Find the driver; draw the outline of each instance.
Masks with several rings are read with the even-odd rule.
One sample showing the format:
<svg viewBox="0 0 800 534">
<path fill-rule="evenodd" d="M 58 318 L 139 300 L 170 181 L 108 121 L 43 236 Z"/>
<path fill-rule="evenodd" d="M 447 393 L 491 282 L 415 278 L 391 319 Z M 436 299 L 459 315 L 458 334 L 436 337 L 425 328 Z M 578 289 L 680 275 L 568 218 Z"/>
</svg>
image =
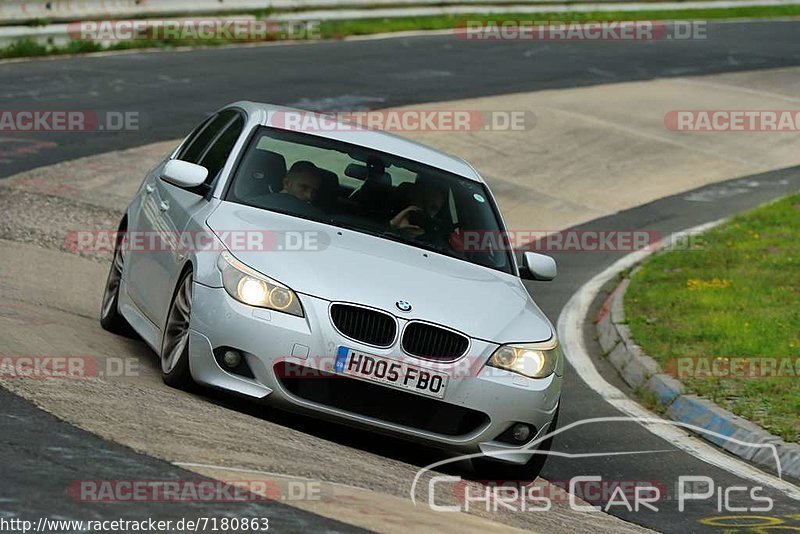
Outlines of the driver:
<svg viewBox="0 0 800 534">
<path fill-rule="evenodd" d="M 429 180 L 417 178 L 410 205 L 395 215 L 389 222 L 392 229 L 401 231 L 416 237 L 423 237 L 427 240 L 442 240 L 446 241 L 447 237 L 436 217 L 443 207 L 447 197 L 447 193 L 445 189 L 434 184 Z"/>
<path fill-rule="evenodd" d="M 283 180 L 283 189 L 279 192 L 282 194 L 288 194 L 307 203 L 311 203 L 321 186 L 321 174 L 318 167 L 311 162 L 303 160 L 295 162 L 287 173 Z"/>
<path fill-rule="evenodd" d="M 278 193 L 270 194 L 265 198 L 263 203 L 265 208 L 313 218 L 324 218 L 324 212 L 311 203 L 320 189 L 322 178 L 319 168 L 309 161 L 300 160 L 294 163 L 283 179 L 282 183 L 283 187 Z"/>
</svg>

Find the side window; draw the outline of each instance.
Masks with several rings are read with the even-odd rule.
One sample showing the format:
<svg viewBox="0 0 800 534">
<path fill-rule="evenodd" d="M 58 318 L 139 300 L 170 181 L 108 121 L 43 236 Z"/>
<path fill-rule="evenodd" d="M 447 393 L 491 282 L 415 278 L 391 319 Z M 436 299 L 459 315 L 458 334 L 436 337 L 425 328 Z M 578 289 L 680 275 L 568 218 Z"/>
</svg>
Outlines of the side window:
<svg viewBox="0 0 800 534">
<path fill-rule="evenodd" d="M 185 141 L 175 159 L 183 160 L 185 154 L 189 147 L 193 144 L 196 139 L 205 129 L 218 115 L 214 114 L 206 119 L 196 128 L 192 131 Z"/>
<path fill-rule="evenodd" d="M 216 137 L 220 132 L 238 113 L 234 110 L 226 110 L 216 116 L 209 121 L 187 142 L 185 146 L 178 155 L 177 159 L 197 164 L 208 146 Z"/>
<path fill-rule="evenodd" d="M 205 182 L 207 186 L 210 185 L 224 166 L 232 150 L 244 127 L 245 122 L 243 117 L 239 114 L 221 134 L 217 139 L 208 149 L 199 164 L 207 168 L 209 172 Z"/>
</svg>

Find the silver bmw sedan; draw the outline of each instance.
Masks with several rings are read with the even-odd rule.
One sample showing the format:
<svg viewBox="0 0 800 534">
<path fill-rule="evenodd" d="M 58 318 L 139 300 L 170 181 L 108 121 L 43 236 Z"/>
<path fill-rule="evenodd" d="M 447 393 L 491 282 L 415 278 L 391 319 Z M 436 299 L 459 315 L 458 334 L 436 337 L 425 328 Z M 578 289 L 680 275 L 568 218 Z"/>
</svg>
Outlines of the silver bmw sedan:
<svg viewBox="0 0 800 534">
<path fill-rule="evenodd" d="M 338 119 L 270 105 L 239 101 L 210 116 L 148 173 L 114 234 L 116 247 L 102 302 L 101 325 L 114 333 L 136 332 L 160 357 L 163 380 L 170 386 L 186 388 L 198 383 L 256 399 L 277 406 L 471 456 L 475 469 L 491 477 L 532 478 L 542 467 L 557 418 L 565 362 L 553 327 L 531 298 L 521 279 L 551 280 L 557 272 L 553 259 L 527 251 L 518 266 L 501 216 L 487 184 L 467 162 L 405 139 Z"/>
</svg>

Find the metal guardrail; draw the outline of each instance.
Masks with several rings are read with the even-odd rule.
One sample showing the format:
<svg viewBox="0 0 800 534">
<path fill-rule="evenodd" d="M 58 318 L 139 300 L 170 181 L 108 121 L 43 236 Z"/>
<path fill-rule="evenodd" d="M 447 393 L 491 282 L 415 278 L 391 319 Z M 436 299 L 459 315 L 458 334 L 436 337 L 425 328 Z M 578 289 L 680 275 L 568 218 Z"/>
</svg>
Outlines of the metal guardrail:
<svg viewBox="0 0 800 534">
<path fill-rule="evenodd" d="M 0 25 L 23 24 L 40 20 L 46 20 L 56 22 L 103 18 L 117 18 L 147 16 L 166 16 L 191 13 L 208 14 L 244 12 L 270 8 L 283 11 L 349 8 L 367 8 L 410 5 L 426 5 L 435 6 L 461 4 L 489 4 L 492 0 L 0 0 Z M 553 0 L 518 0 L 519 3 L 534 4 L 546 2 Z"/>
<path fill-rule="evenodd" d="M 551 3 L 567 4 L 583 3 L 587 0 L 562 0 L 558 3 L 551 0 L 333 0 L 0 0 L 0 25 L 20 25 L 40 21 L 61 22 L 91 19 L 116 19 L 130 17 L 154 17 L 193 14 L 243 13 L 263 9 L 274 9 L 278 11 L 315 11 L 344 9 L 369 11 L 378 8 L 389 9 L 415 6 L 429 10 L 439 7 L 511 4 L 532 6 Z M 612 3 L 620 0 L 591 0 L 591 3 Z M 644 0 L 644 2 L 658 4 L 660 0 Z M 724 3 L 726 0 L 710 0 Z"/>
<path fill-rule="evenodd" d="M 20 24 L 45 19 L 51 21 L 79 20 L 89 18 L 115 18 L 146 15 L 164 15 L 172 13 L 201 12 L 210 13 L 237 10 L 243 11 L 266 8 L 269 4 L 267 0 L 149 0 L 0 0 L 0 24 Z"/>
<path fill-rule="evenodd" d="M 696 9 L 765 6 L 800 5 L 800 0 L 680 0 L 627 2 L 618 0 L 571 1 L 555 4 L 550 0 L 529 0 L 525 3 L 496 3 L 492 0 L 373 0 L 369 2 L 362 0 L 272 0 L 272 7 L 289 6 L 293 10 L 279 12 L 268 17 L 275 21 L 310 21 L 400 17 L 468 14 L 478 11 L 485 13 L 529 13 L 533 17 L 538 13 L 558 12 L 563 13 L 587 11 L 622 11 Z M 188 10 L 197 15 L 218 11 L 240 13 L 266 7 L 263 0 L 193 0 L 190 6 L 179 0 L 163 0 L 155 4 L 145 0 L 88 0 L 84 1 L 52 0 L 49 11 L 45 6 L 48 2 L 38 1 L 0 0 L 0 16 L 25 16 L 32 20 L 45 18 L 49 21 L 60 18 L 64 21 L 99 20 L 115 20 L 147 17 L 164 19 L 177 13 L 186 14 Z M 22 39 L 30 39 L 52 45 L 63 45 L 73 39 L 74 25 L 58 22 L 39 26 L 0 19 L 0 48 Z M 232 19 L 253 18 L 253 15 L 212 15 L 207 18 Z M 36 14 L 50 12 L 58 16 L 41 17 Z M 369 9 L 359 8 L 358 4 L 369 5 Z M 311 10 L 302 6 L 315 6 Z"/>
</svg>

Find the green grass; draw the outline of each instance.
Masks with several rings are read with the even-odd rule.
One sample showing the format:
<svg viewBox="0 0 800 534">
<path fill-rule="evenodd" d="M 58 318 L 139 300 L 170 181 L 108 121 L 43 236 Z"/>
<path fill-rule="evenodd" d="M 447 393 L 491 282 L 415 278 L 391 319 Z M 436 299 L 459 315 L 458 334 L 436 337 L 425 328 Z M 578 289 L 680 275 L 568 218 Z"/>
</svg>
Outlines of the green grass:
<svg viewBox="0 0 800 534">
<path fill-rule="evenodd" d="M 465 21 L 497 21 L 501 20 L 538 21 L 616 21 L 651 20 L 656 21 L 679 20 L 701 20 L 739 18 L 764 18 L 800 16 L 800 6 L 761 6 L 740 8 L 706 9 L 652 10 L 633 12 L 618 11 L 608 12 L 564 12 L 556 11 L 544 13 L 502 13 L 488 15 L 479 13 L 422 17 L 409 17 L 331 21 L 323 22 L 320 27 L 323 38 L 339 38 L 351 35 L 365 35 L 377 33 L 418 30 L 437 30 L 450 29 L 463 26 Z"/>
<path fill-rule="evenodd" d="M 219 40 L 212 40 L 200 42 L 196 41 L 162 40 L 146 40 L 119 42 L 109 46 L 104 46 L 98 43 L 91 41 L 72 40 L 65 46 L 44 45 L 34 40 L 26 38 L 18 41 L 7 47 L 0 49 L 0 59 L 80 54 L 111 50 L 122 50 L 148 48 L 173 48 L 181 46 L 217 46 L 229 43 Z"/>
<path fill-rule="evenodd" d="M 49 54 L 49 50 L 48 47 L 30 39 L 21 39 L 6 47 L 0 48 L 0 58 L 29 57 L 45 56 Z"/>
<path fill-rule="evenodd" d="M 737 217 L 730 222 L 699 237 L 689 250 L 675 250 L 654 255 L 633 276 L 625 298 L 626 316 L 633 336 L 646 352 L 666 367 L 676 357 L 800 357 L 800 195 L 796 194 Z M 687 388 L 793 442 L 800 440 L 800 376 L 761 378 L 704 378 L 682 379 Z"/>
<path fill-rule="evenodd" d="M 78 54 L 83 53 L 96 52 L 104 49 L 101 45 L 88 41 L 70 41 L 66 46 L 60 47 L 56 47 L 45 45 L 31 39 L 22 39 L 4 48 L 0 48 L 0 59 L 24 57 L 36 57 L 63 54 Z"/>
<path fill-rule="evenodd" d="M 800 6 L 796 5 L 711 9 L 654 10 L 631 12 L 620 11 L 608 12 L 586 12 L 508 13 L 486 14 L 481 13 L 419 17 L 373 18 L 356 20 L 324 21 L 320 23 L 318 33 L 311 38 L 335 39 L 350 36 L 416 30 L 441 30 L 462 27 L 467 20 L 476 21 L 518 20 L 523 21 L 592 21 L 651 20 L 655 21 L 678 20 L 705 20 L 720 19 L 788 17 L 800 16 Z M 183 41 L 167 40 L 142 40 L 120 43 L 103 48 L 93 43 L 75 41 L 66 46 L 42 45 L 28 38 L 0 49 L 0 58 L 34 57 L 38 56 L 83 53 L 104 49 L 115 50 L 159 47 L 168 48 L 179 46 L 217 46 L 235 43 L 237 41 L 216 40 L 212 41 L 194 40 Z M 260 11 L 255 14 L 264 19 L 276 14 L 270 11 Z M 33 25 L 42 24 L 46 21 L 34 21 Z M 713 35 L 707 37 L 712 40 Z"/>
</svg>

